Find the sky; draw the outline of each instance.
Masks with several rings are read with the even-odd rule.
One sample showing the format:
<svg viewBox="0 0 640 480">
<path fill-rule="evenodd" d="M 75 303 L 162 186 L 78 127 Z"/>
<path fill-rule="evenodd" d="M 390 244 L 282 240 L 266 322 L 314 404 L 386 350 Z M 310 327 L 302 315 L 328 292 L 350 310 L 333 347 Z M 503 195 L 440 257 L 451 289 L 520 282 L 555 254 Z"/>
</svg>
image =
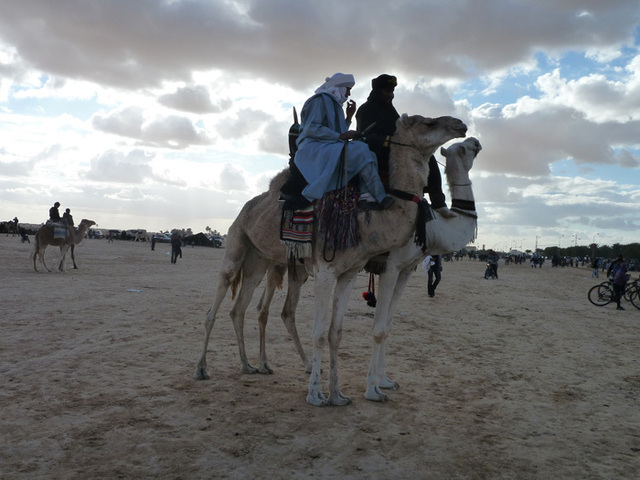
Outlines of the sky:
<svg viewBox="0 0 640 480">
<path fill-rule="evenodd" d="M 44 223 L 55 200 L 71 210 L 77 224 L 83 217 L 96 221 L 100 228 L 204 231 L 207 227 L 225 234 L 245 202 L 267 189 L 270 178 L 287 166 L 292 107 L 298 108 L 334 72 L 352 73 L 357 80 L 351 96 L 360 106 L 370 93 L 370 80 L 384 72 L 398 77 L 394 103 L 398 112 L 433 117 L 451 115 L 463 120 L 482 146 L 471 173 L 479 218 L 476 246 L 503 250 L 639 242 L 640 234 L 640 0 L 446 0 L 342 1 L 267 0 L 0 0 L 0 219 Z"/>
</svg>

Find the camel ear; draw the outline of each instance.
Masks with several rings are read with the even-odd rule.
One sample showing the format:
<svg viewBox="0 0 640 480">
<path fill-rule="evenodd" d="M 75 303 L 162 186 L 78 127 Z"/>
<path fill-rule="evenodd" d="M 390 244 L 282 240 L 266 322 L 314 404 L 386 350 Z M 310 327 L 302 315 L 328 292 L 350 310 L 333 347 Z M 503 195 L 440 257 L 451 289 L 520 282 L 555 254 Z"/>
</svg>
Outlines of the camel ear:
<svg viewBox="0 0 640 480">
<path fill-rule="evenodd" d="M 411 125 L 409 114 L 403 113 L 400 118 L 400 124 L 405 127 L 407 127 Z"/>
<path fill-rule="evenodd" d="M 446 156 L 447 150 L 443 147 L 442 146 L 440 152 L 442 156 L 446 157 L 447 155 Z"/>
</svg>

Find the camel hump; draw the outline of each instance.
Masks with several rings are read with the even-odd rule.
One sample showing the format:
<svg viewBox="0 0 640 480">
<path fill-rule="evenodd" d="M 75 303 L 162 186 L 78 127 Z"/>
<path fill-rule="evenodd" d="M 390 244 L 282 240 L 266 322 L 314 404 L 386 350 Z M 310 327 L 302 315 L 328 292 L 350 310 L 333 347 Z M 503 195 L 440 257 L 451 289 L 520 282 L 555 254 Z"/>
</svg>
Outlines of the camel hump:
<svg viewBox="0 0 640 480">
<path fill-rule="evenodd" d="M 279 193 L 284 184 L 289 180 L 290 175 L 289 168 L 285 168 L 273 177 L 269 185 L 269 192 L 275 192 Z"/>
</svg>

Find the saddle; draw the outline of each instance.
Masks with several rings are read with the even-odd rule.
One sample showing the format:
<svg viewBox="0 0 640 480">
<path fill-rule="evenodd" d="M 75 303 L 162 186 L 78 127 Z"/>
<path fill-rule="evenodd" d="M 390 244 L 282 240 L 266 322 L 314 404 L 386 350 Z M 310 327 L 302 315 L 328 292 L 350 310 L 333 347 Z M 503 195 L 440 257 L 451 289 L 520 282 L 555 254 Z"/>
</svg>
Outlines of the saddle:
<svg viewBox="0 0 640 480">
<path fill-rule="evenodd" d="M 55 222 L 50 219 L 46 221 L 45 225 L 52 229 L 54 233 L 54 239 L 63 239 L 69 237 L 69 232 L 67 224 L 63 222 Z"/>
</svg>

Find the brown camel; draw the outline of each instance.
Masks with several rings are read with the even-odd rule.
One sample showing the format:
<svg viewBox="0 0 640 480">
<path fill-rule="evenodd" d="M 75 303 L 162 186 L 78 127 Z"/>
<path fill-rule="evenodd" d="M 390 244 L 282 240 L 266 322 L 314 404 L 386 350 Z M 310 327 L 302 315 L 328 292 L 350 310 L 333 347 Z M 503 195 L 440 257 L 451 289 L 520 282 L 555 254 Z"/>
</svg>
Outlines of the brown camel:
<svg viewBox="0 0 640 480">
<path fill-rule="evenodd" d="M 55 238 L 54 233 L 54 228 L 49 224 L 44 225 L 35 233 L 35 247 L 33 255 L 33 262 L 34 270 L 38 272 L 36 262 L 39 257 L 44 268 L 48 271 L 50 271 L 46 265 L 44 259 L 44 255 L 46 248 L 50 245 L 60 247 L 60 260 L 58 268 L 59 271 L 65 271 L 65 257 L 68 250 L 72 245 L 79 244 L 84 237 L 90 227 L 97 224 L 93 220 L 82 219 L 77 230 L 72 227 L 66 226 L 68 234 L 65 238 Z"/>
<path fill-rule="evenodd" d="M 358 225 L 361 241 L 358 246 L 337 252 L 330 262 L 323 255 L 326 249 L 321 236 L 315 235 L 312 258 L 305 259 L 305 267 L 314 276 L 316 309 L 313 336 L 314 353 L 307 402 L 316 406 L 349 404 L 350 400 L 340 392 L 338 379 L 337 358 L 342 329 L 342 322 L 349 295 L 358 272 L 371 257 L 406 244 L 415 232 L 418 205 L 412 202 L 398 201 L 390 209 L 358 214 Z M 240 276 L 244 275 L 242 298 L 249 298 L 271 264 L 287 264 L 286 250 L 280 242 L 279 229 L 282 206 L 277 200 L 280 188 L 289 176 L 286 170 L 274 178 L 268 191 L 247 202 L 229 231 L 228 240 L 215 297 L 206 319 L 204 348 L 194 376 L 199 379 L 208 378 L 206 367 L 206 352 L 209 337 L 217 311 L 230 285 L 237 286 Z M 410 193 L 415 198 L 421 197 L 423 187 L 427 184 L 428 160 L 438 147 L 447 141 L 466 135 L 466 126 L 459 120 L 451 117 L 429 118 L 403 115 L 398 121 L 396 133 L 391 141 L 390 174 L 391 189 Z M 330 398 L 326 398 L 321 390 L 320 377 L 322 347 L 328 340 L 330 348 Z M 243 330 L 244 310 L 235 303 L 231 313 L 241 354 L 244 350 Z M 269 260 L 254 271 L 253 262 L 245 261 L 246 254 L 254 249 L 260 258 Z M 252 284 L 246 285 L 247 272 L 251 272 Z"/>
<path fill-rule="evenodd" d="M 399 384 L 386 376 L 385 360 L 386 340 L 390 332 L 393 318 L 403 291 L 417 264 L 428 254 L 442 254 L 461 249 L 476 237 L 477 217 L 469 172 L 481 147 L 477 139 L 470 137 L 445 149 L 441 148 L 441 153 L 446 159 L 445 173 L 452 201 L 452 211 L 457 212 L 457 216 L 449 219 L 434 211 L 435 219 L 425 223 L 426 248 L 422 249 L 412 239 L 404 246 L 390 252 L 386 259 L 384 271 L 380 274 L 378 286 L 378 296 L 373 325 L 373 346 L 365 398 L 372 401 L 385 402 L 388 396 L 379 389 L 397 390 Z M 300 289 L 307 277 L 306 272 L 297 271 L 295 276 L 289 278 L 287 297 L 282 315 L 289 330 L 295 331 L 295 315 Z M 273 296 L 276 286 L 268 281 L 259 305 L 261 325 L 260 337 L 261 347 L 261 356 L 264 349 L 264 339 L 263 316 L 268 314 L 268 304 Z M 275 275 L 270 269 L 266 275 Z M 380 262 L 380 257 L 376 257 L 376 262 Z M 302 359 L 307 359 L 302 351 Z"/>
<path fill-rule="evenodd" d="M 374 401 L 386 402 L 387 396 L 380 388 L 395 390 L 399 387 L 397 383 L 386 376 L 385 361 L 386 340 L 390 331 L 393 317 L 402 293 L 416 265 L 428 254 L 443 254 L 463 248 L 475 237 L 477 226 L 477 218 L 474 199 L 469 172 L 481 147 L 478 140 L 472 137 L 446 148 L 441 148 L 441 153 L 446 159 L 446 168 L 445 173 L 452 201 L 452 210 L 458 214 L 455 218 L 446 218 L 434 211 L 435 219 L 425 224 L 426 248 L 422 250 L 412 239 L 404 246 L 392 251 L 387 257 L 384 271 L 380 274 L 377 303 L 373 325 L 373 344 L 372 355 L 365 398 Z M 289 330 L 295 331 L 295 314 L 300 289 L 307 277 L 306 272 L 297 271 L 294 277 L 289 279 L 287 297 L 282 315 Z M 261 347 L 261 360 L 264 350 L 264 339 L 263 316 L 268 314 L 268 304 L 273 296 L 276 285 L 268 281 L 259 305 L 261 325 L 260 337 Z M 266 275 L 275 275 L 270 269 Z M 302 351 L 302 359 L 307 359 Z"/>
</svg>

